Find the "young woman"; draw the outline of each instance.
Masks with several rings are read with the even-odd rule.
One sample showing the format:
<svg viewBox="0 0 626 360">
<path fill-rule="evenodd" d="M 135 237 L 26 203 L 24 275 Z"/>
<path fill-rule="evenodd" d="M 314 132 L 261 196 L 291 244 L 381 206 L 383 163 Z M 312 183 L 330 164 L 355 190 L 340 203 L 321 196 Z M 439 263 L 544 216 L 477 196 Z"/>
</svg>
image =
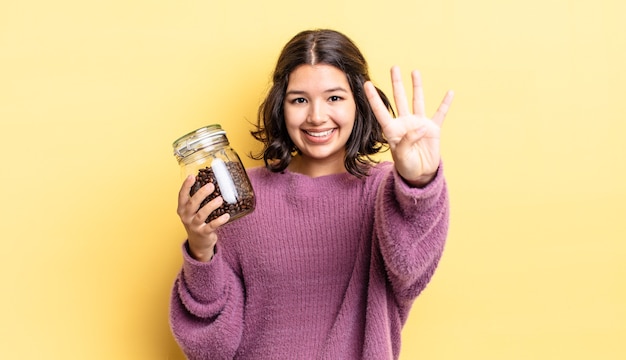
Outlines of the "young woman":
<svg viewBox="0 0 626 360">
<path fill-rule="evenodd" d="M 252 135 L 265 145 L 259 157 L 266 165 L 248 171 L 256 196 L 256 209 L 252 214 L 227 224 L 228 213 L 206 224 L 203 220 L 223 202 L 220 196 L 199 209 L 200 202 L 215 189 L 210 183 L 190 197 L 193 177 L 186 179 L 179 193 L 178 213 L 189 237 L 183 247 L 184 264 L 172 290 L 170 322 L 175 338 L 189 359 L 397 359 L 400 351 L 401 331 L 413 302 L 431 279 L 442 253 L 448 229 L 448 197 L 440 156 L 440 128 L 452 99 L 452 93 L 448 92 L 432 119 L 425 116 L 420 75 L 412 72 L 413 96 L 412 112 L 406 98 L 399 69 L 392 68 L 391 75 L 397 118 L 384 94 L 370 82 L 366 61 L 354 43 L 343 34 L 329 29 L 300 32 L 286 44 L 279 57 L 268 96 L 258 111 L 258 128 Z M 394 161 L 377 163 L 369 157 L 389 146 Z"/>
</svg>

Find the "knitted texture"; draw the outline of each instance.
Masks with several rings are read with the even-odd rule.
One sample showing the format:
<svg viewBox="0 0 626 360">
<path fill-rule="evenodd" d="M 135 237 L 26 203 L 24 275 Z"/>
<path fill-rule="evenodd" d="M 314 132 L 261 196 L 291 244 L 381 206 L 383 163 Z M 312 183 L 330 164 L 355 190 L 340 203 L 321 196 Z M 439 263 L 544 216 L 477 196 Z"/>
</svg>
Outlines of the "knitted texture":
<svg viewBox="0 0 626 360">
<path fill-rule="evenodd" d="M 292 172 L 272 173 L 261 167 L 248 170 L 258 203 L 253 213 L 220 228 L 216 254 L 208 264 L 195 261 L 183 246 L 183 267 L 174 285 L 171 299 L 170 322 L 174 336 L 189 359 L 397 359 L 400 351 L 401 331 L 413 302 L 431 279 L 442 253 L 448 229 L 448 197 L 441 165 L 434 180 L 424 188 L 410 188 L 395 171 L 392 163 L 384 162 L 372 168 L 369 176 L 359 179 L 347 173 L 312 178 Z"/>
</svg>

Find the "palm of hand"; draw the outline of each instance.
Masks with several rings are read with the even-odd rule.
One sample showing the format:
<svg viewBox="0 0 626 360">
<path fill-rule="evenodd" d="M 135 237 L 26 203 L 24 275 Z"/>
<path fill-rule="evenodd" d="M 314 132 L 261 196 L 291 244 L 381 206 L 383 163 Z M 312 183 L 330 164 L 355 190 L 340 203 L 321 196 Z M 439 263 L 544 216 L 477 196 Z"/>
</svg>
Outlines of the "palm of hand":
<svg viewBox="0 0 626 360">
<path fill-rule="evenodd" d="M 440 128 L 430 119 L 413 115 L 399 117 L 388 123 L 383 128 L 383 132 L 388 140 L 392 156 L 397 169 L 403 178 L 410 180 L 417 179 L 423 175 L 435 173 L 439 165 L 440 153 Z"/>
</svg>

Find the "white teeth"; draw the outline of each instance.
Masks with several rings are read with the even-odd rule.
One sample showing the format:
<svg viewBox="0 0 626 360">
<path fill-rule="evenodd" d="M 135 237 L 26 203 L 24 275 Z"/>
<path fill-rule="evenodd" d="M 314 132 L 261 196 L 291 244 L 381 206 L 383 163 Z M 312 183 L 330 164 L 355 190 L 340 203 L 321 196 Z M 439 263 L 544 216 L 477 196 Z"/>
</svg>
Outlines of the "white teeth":
<svg viewBox="0 0 626 360">
<path fill-rule="evenodd" d="M 314 132 L 306 131 L 306 133 L 312 136 L 317 137 L 324 137 L 330 135 L 333 131 L 333 129 L 328 130 L 323 132 Z"/>
</svg>

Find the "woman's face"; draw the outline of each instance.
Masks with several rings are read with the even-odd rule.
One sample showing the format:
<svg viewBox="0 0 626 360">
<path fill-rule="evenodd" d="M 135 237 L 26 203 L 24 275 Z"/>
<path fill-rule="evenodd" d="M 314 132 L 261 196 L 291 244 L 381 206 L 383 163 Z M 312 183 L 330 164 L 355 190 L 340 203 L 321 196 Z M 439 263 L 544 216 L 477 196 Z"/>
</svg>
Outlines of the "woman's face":
<svg viewBox="0 0 626 360">
<path fill-rule="evenodd" d="M 298 67 L 290 73 L 285 98 L 284 113 L 287 130 L 292 141 L 300 151 L 303 161 L 330 164 L 334 163 L 343 165 L 346 144 L 354 126 L 356 114 L 356 104 L 349 84 L 346 75 L 336 67 L 326 64 L 310 65 L 306 64 Z"/>
</svg>

